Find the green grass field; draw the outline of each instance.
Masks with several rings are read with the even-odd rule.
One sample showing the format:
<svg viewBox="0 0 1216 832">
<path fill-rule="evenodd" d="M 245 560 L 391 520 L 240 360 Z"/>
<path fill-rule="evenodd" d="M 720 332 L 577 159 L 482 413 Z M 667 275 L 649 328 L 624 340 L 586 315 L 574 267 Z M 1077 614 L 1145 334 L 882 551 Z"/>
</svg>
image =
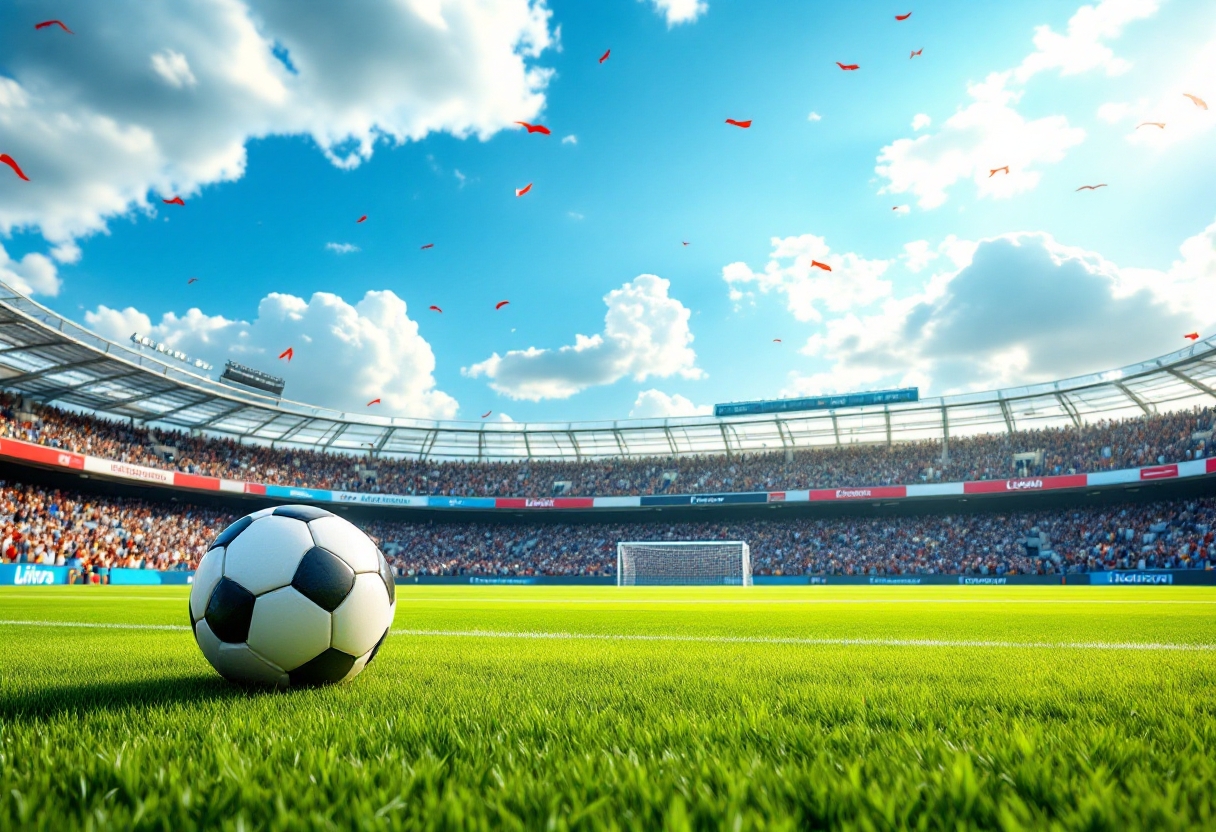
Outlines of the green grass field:
<svg viewBox="0 0 1216 832">
<path fill-rule="evenodd" d="M 1216 592 L 1211 589 L 1060 587 L 654 589 L 401 586 L 394 634 L 366 673 L 345 687 L 250 693 L 215 676 L 188 633 L 185 588 L 7 588 L 0 591 L 0 828 L 283 829 L 403 828 L 622 829 L 964 828 L 1169 829 L 1216 827 Z"/>
</svg>

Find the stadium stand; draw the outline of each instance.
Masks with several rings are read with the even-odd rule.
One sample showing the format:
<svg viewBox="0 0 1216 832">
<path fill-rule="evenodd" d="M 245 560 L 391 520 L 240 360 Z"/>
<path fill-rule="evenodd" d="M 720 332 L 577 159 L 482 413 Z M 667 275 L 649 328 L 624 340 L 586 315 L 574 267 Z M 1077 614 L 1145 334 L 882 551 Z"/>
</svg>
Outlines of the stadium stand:
<svg viewBox="0 0 1216 832">
<path fill-rule="evenodd" d="M 402 575 L 479 575 L 614 575 L 618 540 L 749 540 L 756 575 L 1063 574 L 1132 568 L 1212 569 L 1216 498 L 1203 498 L 1085 508 L 873 518 L 806 518 L 686 523 L 494 524 L 459 522 L 376 522 L 366 526 Z M 94 496 L 3 481 L 0 485 L 0 562 L 75 566 L 85 571 L 114 566 L 154 569 L 192 569 L 213 538 L 237 516 L 196 506 Z"/>
<path fill-rule="evenodd" d="M 615 458 L 583 460 L 531 460 L 524 462 L 441 462 L 239 444 L 233 440 L 157 430 L 31 403 L 24 405 L 7 392 L 0 397 L 0 435 L 124 462 L 196 474 L 236 478 L 278 485 L 376 493 L 497 497 L 604 496 L 875 486 L 1086 473 L 1186 461 L 1208 457 L 1215 410 L 1203 408 L 1058 428 L 952 438 L 946 446 L 936 440 L 833 446 L 807 450 L 710 456 Z"/>
</svg>

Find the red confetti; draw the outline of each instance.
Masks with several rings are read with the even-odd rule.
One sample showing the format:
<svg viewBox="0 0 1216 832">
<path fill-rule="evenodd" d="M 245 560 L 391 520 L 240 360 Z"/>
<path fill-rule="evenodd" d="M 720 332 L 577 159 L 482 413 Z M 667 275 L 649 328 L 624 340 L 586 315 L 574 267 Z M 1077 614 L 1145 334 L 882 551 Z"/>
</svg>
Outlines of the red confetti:
<svg viewBox="0 0 1216 832">
<path fill-rule="evenodd" d="M 902 15 L 896 15 L 895 18 L 898 21 L 902 21 L 906 20 L 911 16 L 912 12 L 907 13 Z"/>
<path fill-rule="evenodd" d="M 443 310 L 439 307 L 435 305 L 431 305 L 428 310 L 432 310 L 442 314 Z"/>
<path fill-rule="evenodd" d="M 421 249 L 424 250 L 429 249 L 434 247 L 434 246 L 433 242 L 432 244 L 428 244 L 421 246 Z"/>
<path fill-rule="evenodd" d="M 999 172 L 1003 172 L 1007 175 L 1010 173 L 1008 164 L 1004 166 L 990 170 L 990 178 Z"/>
<path fill-rule="evenodd" d="M 750 127 L 753 120 L 739 121 L 727 118 L 725 123 L 745 129 Z"/>
<path fill-rule="evenodd" d="M 190 278 L 188 281 L 188 285 L 198 281 L 198 278 Z"/>
<path fill-rule="evenodd" d="M 488 417 L 492 414 L 493 411 L 491 410 L 482 415 L 481 418 L 484 419 Z"/>
<path fill-rule="evenodd" d="M 183 200 L 180 196 L 177 196 L 172 199 L 162 199 L 163 204 L 173 204 L 185 207 L 184 206 L 185 204 Z"/>
<path fill-rule="evenodd" d="M 516 189 L 515 194 L 517 198 L 529 192 L 532 187 L 532 183 L 530 183 L 522 189 Z"/>
<path fill-rule="evenodd" d="M 923 48 L 916 50 L 911 52 L 910 59 L 917 56 L 921 56 L 923 52 Z"/>
<path fill-rule="evenodd" d="M 504 300 L 496 304 L 495 309 L 498 310 L 502 308 L 504 306 L 509 304 L 509 301 Z"/>
<path fill-rule="evenodd" d="M 56 19 L 42 22 L 35 25 L 35 29 L 38 30 L 54 25 L 58 26 L 66 32 L 70 34 L 75 34 L 61 21 Z"/>
<path fill-rule="evenodd" d="M 364 222 L 367 218 L 367 215 L 363 215 L 357 220 L 357 224 Z"/>
<path fill-rule="evenodd" d="M 1076 191 L 1087 190 L 1095 190 L 1099 188 L 1107 187 L 1106 183 L 1102 183 L 1095 185 L 1088 185 L 1079 187 Z"/>
<path fill-rule="evenodd" d="M 368 402 L 367 405 L 369 407 L 372 405 L 381 403 L 381 399 L 379 397 Z"/>
<path fill-rule="evenodd" d="M 529 134 L 534 133 L 540 133 L 544 135 L 550 135 L 551 131 L 546 127 L 542 125 L 534 125 L 520 121 L 516 121 L 515 123 L 524 126 Z"/>
<path fill-rule="evenodd" d="M 19 178 L 25 181 L 29 181 L 29 180 L 15 160 L 7 154 L 0 153 L 0 163 L 7 165 L 14 171 Z"/>
<path fill-rule="evenodd" d="M 819 268 L 826 271 L 831 272 L 832 270 L 830 266 L 826 264 L 816 260 L 811 260 L 811 266 Z"/>
<path fill-rule="evenodd" d="M 289 347 L 277 357 L 280 359 L 286 358 L 290 362 L 294 355 L 293 347 Z"/>
<path fill-rule="evenodd" d="M 1194 341 L 1199 338 L 1199 334 L 1196 332 L 1184 335 L 1184 338 Z"/>
<path fill-rule="evenodd" d="M 848 71 L 860 69 L 858 64 L 848 64 L 848 65 L 838 62 L 836 62 L 840 69 Z"/>
<path fill-rule="evenodd" d="M 601 64 L 605 62 L 609 57 L 611 49 L 609 49 L 600 57 L 599 62 Z"/>
</svg>

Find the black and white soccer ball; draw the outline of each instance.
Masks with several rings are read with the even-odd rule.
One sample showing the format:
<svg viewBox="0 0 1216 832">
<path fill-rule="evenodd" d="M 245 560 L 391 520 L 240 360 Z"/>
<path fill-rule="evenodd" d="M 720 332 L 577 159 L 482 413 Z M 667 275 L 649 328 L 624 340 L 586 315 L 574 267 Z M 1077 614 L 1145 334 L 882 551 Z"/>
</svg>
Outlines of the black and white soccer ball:
<svg viewBox="0 0 1216 832">
<path fill-rule="evenodd" d="M 190 619 L 195 638 L 205 657 L 220 674 L 235 682 L 283 686 L 321 684 L 348 680 L 358 675 L 375 656 L 388 633 L 395 611 L 395 586 L 391 568 L 372 540 L 350 522 L 316 506 L 292 505 L 260 510 L 241 518 L 219 534 L 197 567 L 190 596 Z"/>
</svg>

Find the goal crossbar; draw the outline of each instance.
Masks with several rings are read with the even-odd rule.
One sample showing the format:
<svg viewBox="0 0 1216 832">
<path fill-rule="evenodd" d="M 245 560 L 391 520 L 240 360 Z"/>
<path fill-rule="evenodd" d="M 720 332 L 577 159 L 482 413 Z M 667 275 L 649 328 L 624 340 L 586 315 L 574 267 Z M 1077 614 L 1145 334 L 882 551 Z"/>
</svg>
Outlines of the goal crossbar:
<svg viewBox="0 0 1216 832">
<path fill-rule="evenodd" d="M 752 584 L 750 546 L 744 541 L 622 541 L 617 544 L 617 586 L 652 585 L 722 585 L 748 586 Z"/>
</svg>

